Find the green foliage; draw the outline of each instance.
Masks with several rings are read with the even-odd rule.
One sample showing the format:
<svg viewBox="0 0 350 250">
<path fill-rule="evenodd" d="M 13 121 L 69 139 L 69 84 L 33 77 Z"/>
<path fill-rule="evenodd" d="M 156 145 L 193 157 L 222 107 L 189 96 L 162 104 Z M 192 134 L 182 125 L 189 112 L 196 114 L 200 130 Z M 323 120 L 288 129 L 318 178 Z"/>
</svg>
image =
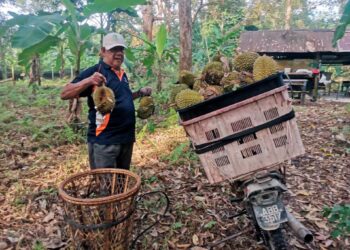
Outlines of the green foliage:
<svg viewBox="0 0 350 250">
<path fill-rule="evenodd" d="M 347 25 L 350 23 L 350 0 L 349 0 L 345 6 L 343 14 L 340 20 L 339 24 L 336 29 L 333 36 L 332 42 L 334 47 L 336 47 L 337 43 L 337 41 L 341 39 L 344 35 L 346 30 Z"/>
<path fill-rule="evenodd" d="M 55 13 L 51 14 L 43 13 L 45 14 L 31 15 L 32 14 L 26 15 L 18 15 L 12 12 L 13 18 L 7 23 L 11 23 L 15 25 L 19 25 L 19 29 L 15 33 L 12 38 L 12 46 L 16 48 L 24 48 L 22 49 L 28 48 L 39 43 L 47 37 L 65 18 L 59 14 Z"/>
<path fill-rule="evenodd" d="M 152 176 L 148 178 L 145 180 L 146 185 L 147 184 L 152 184 L 158 182 L 158 180 L 157 176 Z"/>
<path fill-rule="evenodd" d="M 180 165 L 186 161 L 190 161 L 190 162 L 199 160 L 198 159 L 198 157 L 189 147 L 189 143 L 187 142 L 183 143 L 180 143 L 171 153 L 166 159 L 172 164 Z"/>
<path fill-rule="evenodd" d="M 177 230 L 182 228 L 183 226 L 184 225 L 180 222 L 176 222 L 172 224 L 171 227 L 173 230 Z"/>
<path fill-rule="evenodd" d="M 133 60 L 139 57 L 143 66 L 147 68 L 146 75 L 147 78 L 154 78 L 154 71 L 158 76 L 160 72 L 164 72 L 164 65 L 178 62 L 177 61 L 176 58 L 178 54 L 178 49 L 169 47 L 168 40 L 166 29 L 163 23 L 156 34 L 156 41 L 149 41 L 145 34 L 143 34 L 140 36 L 132 35 L 143 42 L 143 44 L 135 48 L 131 49 L 127 52 L 127 58 L 131 61 L 133 68 L 139 67 L 138 60 Z"/>
<path fill-rule="evenodd" d="M 33 248 L 33 250 L 44 250 L 45 248 L 42 242 L 37 240 L 38 241 L 35 241 Z"/>
<path fill-rule="evenodd" d="M 211 221 L 213 220 L 210 221 L 206 224 L 204 226 L 205 229 L 211 229 L 218 223 L 215 221 Z"/>
<path fill-rule="evenodd" d="M 148 133 L 154 133 L 156 128 L 156 124 L 154 123 L 155 122 L 149 119 L 145 125 L 144 123 L 144 125 L 140 131 L 138 132 L 137 137 L 138 140 L 142 140 L 146 137 Z"/>
<path fill-rule="evenodd" d="M 141 4 L 145 4 L 147 0 L 117 0 L 119 1 L 111 0 L 96 0 L 92 3 L 88 4 L 83 11 L 85 15 L 90 15 L 94 13 L 101 13 L 110 11 L 119 8 L 128 8 L 129 6 Z"/>
<path fill-rule="evenodd" d="M 168 128 L 172 126 L 176 126 L 178 123 L 178 119 L 179 121 L 178 115 L 175 109 L 173 108 L 171 108 L 167 115 L 167 118 L 163 121 L 161 122 L 159 126 L 166 128 Z"/>
<path fill-rule="evenodd" d="M 85 127 L 77 131 L 65 124 L 65 117 L 61 115 L 63 114 L 67 104 L 58 97 L 62 86 L 46 85 L 53 82 L 43 82 L 44 86 L 36 91 L 36 94 L 32 94 L 31 89 L 27 87 L 28 83 L 19 81 L 14 87 L 12 84 L 6 84 L 0 85 L 0 95 L 1 99 L 0 108 L 0 129 L 5 136 L 8 131 L 16 131 L 18 138 L 27 138 L 31 145 L 36 148 L 45 147 L 57 146 L 70 143 L 81 143 L 85 142 L 85 136 L 86 132 Z M 11 141 L 3 139 L 5 144 L 11 144 Z M 85 115 L 82 119 L 86 120 Z M 86 105 L 83 105 L 86 111 Z"/>
<path fill-rule="evenodd" d="M 345 110 L 349 113 L 350 113 L 350 104 L 348 104 L 345 106 Z"/>
<path fill-rule="evenodd" d="M 167 41 L 167 33 L 166 29 L 165 24 L 162 24 L 159 29 L 159 30 L 156 35 L 156 51 L 159 59 L 161 59 L 163 54 L 164 49 Z"/>
<path fill-rule="evenodd" d="M 340 236 L 348 237 L 350 234 L 350 204 L 341 205 L 337 204 L 333 208 L 327 207 L 324 208 L 323 212 L 323 216 L 328 218 L 328 221 L 334 225 L 335 229 L 331 232 L 331 237 L 336 238 Z"/>
</svg>

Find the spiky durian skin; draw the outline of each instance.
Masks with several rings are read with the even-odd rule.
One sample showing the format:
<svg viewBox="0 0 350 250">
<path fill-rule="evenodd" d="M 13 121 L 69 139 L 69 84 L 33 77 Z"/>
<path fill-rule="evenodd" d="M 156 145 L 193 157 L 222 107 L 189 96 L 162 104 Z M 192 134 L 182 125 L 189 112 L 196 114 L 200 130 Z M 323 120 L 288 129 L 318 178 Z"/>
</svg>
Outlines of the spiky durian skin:
<svg viewBox="0 0 350 250">
<path fill-rule="evenodd" d="M 181 84 L 185 84 L 191 88 L 193 87 L 195 80 L 196 77 L 195 76 L 192 72 L 185 70 L 181 70 L 179 74 L 179 83 Z"/>
<path fill-rule="evenodd" d="M 255 60 L 259 57 L 259 54 L 258 54 L 254 52 L 244 52 L 244 53 L 237 55 L 234 59 L 233 63 L 234 69 L 240 72 L 243 71 L 252 72 Z"/>
<path fill-rule="evenodd" d="M 187 89 L 185 89 L 178 93 L 175 99 L 176 104 L 179 109 L 182 109 L 191 106 L 200 102 L 204 99 L 202 95 L 201 95 L 197 92 L 193 90 Z"/>
<path fill-rule="evenodd" d="M 180 85 L 175 85 L 172 89 L 170 93 L 170 95 L 169 99 L 170 103 L 174 103 L 175 102 L 175 98 L 177 94 L 181 91 L 189 88 L 188 85 L 184 84 L 178 84 Z"/>
<path fill-rule="evenodd" d="M 223 66 L 221 62 L 210 62 L 212 63 L 208 63 L 203 70 L 202 74 L 202 78 L 206 81 L 206 83 L 213 85 L 219 85 L 221 80 L 222 79 L 224 75 L 224 71 Z"/>
<path fill-rule="evenodd" d="M 222 87 L 221 86 L 213 85 L 209 85 L 206 87 L 201 89 L 199 92 L 204 98 L 204 100 L 207 100 L 215 97 L 220 95 L 224 92 Z"/>
<path fill-rule="evenodd" d="M 261 80 L 271 75 L 276 73 L 278 69 L 278 66 L 275 60 L 271 57 L 265 55 L 256 59 L 254 66 L 253 72 L 254 80 L 257 81 Z"/>
<path fill-rule="evenodd" d="M 154 102 L 152 97 L 148 96 L 147 96 L 140 98 L 140 103 L 139 107 L 137 111 L 137 116 L 141 119 L 146 119 L 150 117 L 153 113 L 155 108 Z"/>
<path fill-rule="evenodd" d="M 222 56 L 220 52 L 221 51 L 217 51 L 215 55 L 212 57 L 212 61 L 221 62 L 221 60 L 220 60 Z"/>
<path fill-rule="evenodd" d="M 93 98 L 96 109 L 99 112 L 103 115 L 110 113 L 111 113 L 115 105 L 115 99 L 114 92 L 109 88 L 105 86 L 99 86 L 101 87 L 97 87 L 93 93 Z"/>
<path fill-rule="evenodd" d="M 198 91 L 206 85 L 201 79 L 197 79 L 194 84 L 193 86 L 193 90 Z"/>
<path fill-rule="evenodd" d="M 224 89 L 225 92 L 228 92 L 232 90 L 235 86 L 239 86 L 240 84 L 240 73 L 235 71 L 234 71 L 232 72 L 231 72 L 222 78 L 220 84 Z"/>
</svg>

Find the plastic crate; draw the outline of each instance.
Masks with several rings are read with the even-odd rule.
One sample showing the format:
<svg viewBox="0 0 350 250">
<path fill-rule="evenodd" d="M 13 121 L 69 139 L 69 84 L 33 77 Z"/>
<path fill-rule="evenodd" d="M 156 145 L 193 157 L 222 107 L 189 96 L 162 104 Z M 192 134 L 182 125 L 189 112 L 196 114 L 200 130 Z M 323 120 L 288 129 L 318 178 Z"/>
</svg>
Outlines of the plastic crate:
<svg viewBox="0 0 350 250">
<path fill-rule="evenodd" d="M 282 76 L 278 74 L 238 90 L 209 100 L 179 111 L 180 121 L 198 154 L 210 183 L 214 183 L 229 179 L 240 179 L 261 170 L 275 167 L 278 164 L 304 153 L 304 149 L 296 123 L 291 104 L 291 100 L 288 95 L 287 86 L 283 85 Z"/>
</svg>

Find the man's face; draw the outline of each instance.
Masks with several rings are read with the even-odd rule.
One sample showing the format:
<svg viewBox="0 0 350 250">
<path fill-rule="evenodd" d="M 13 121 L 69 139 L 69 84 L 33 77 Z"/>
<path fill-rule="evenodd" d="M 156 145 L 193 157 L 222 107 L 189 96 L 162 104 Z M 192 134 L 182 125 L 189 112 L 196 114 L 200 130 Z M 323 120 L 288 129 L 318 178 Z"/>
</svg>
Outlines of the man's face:
<svg viewBox="0 0 350 250">
<path fill-rule="evenodd" d="M 107 50 L 104 48 L 102 48 L 102 50 L 103 58 L 104 62 L 113 68 L 119 70 L 124 60 L 124 47 L 118 46 L 117 46 Z"/>
</svg>

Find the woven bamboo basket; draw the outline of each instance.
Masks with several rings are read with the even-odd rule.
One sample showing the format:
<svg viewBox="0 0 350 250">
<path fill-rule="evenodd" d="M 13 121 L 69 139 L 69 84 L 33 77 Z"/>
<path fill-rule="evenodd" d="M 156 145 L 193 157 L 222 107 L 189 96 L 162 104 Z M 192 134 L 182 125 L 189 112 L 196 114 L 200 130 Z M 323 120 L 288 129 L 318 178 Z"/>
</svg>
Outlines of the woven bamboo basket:
<svg viewBox="0 0 350 250">
<path fill-rule="evenodd" d="M 139 176 L 129 171 L 120 169 L 97 169 L 73 175 L 64 181 L 59 186 L 59 194 L 63 201 L 65 214 L 64 217 L 69 226 L 74 249 L 114 249 L 121 250 L 128 249 L 130 243 L 132 239 L 133 223 L 133 215 L 136 205 L 136 197 L 140 188 L 141 180 Z"/>
</svg>

